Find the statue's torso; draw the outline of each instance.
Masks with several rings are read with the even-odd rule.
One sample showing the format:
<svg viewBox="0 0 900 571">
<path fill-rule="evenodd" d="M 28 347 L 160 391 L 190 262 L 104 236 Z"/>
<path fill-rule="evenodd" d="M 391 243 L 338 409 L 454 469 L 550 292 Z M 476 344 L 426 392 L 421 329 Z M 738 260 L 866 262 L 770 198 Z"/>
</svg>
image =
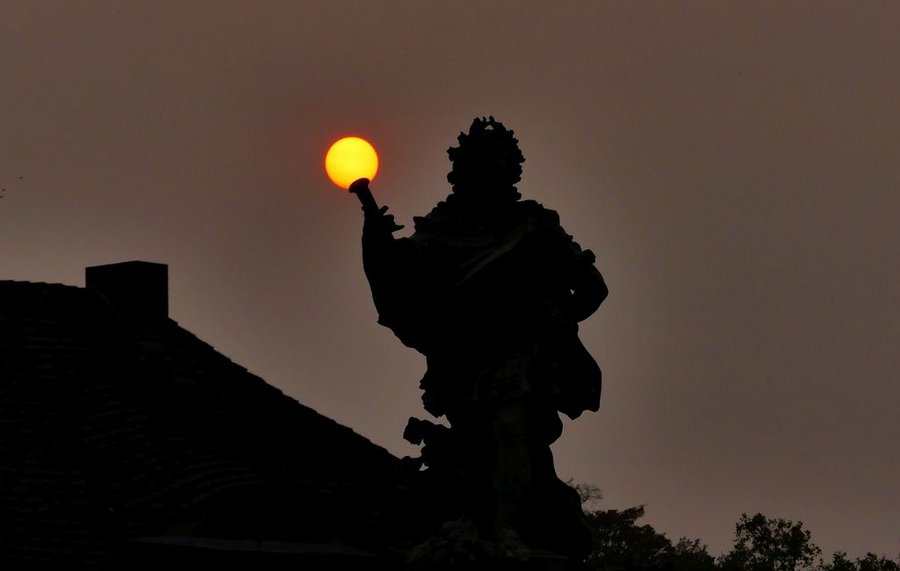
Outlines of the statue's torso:
<svg viewBox="0 0 900 571">
<path fill-rule="evenodd" d="M 379 308 L 383 324 L 394 330 L 405 343 L 421 351 L 428 358 L 428 372 L 422 382 L 426 404 L 432 412 L 441 413 L 451 402 L 470 399 L 507 399 L 533 396 L 560 403 L 558 408 L 573 417 L 587 409 L 595 410 L 599 399 L 600 370 L 577 338 L 577 323 L 566 315 L 564 308 L 571 289 L 567 276 L 579 255 L 585 255 L 559 225 L 557 214 L 532 201 L 521 201 L 493 217 L 466 216 L 466 212 L 443 202 L 425 217 L 416 219 L 416 231 L 410 238 L 397 240 L 393 291 L 398 292 Z"/>
</svg>

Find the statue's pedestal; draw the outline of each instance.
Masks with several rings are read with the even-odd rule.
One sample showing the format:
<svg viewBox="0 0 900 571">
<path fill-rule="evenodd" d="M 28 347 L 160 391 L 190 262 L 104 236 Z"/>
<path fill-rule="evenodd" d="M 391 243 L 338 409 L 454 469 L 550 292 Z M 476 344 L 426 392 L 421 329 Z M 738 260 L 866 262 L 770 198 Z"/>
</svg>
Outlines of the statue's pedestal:
<svg viewBox="0 0 900 571">
<path fill-rule="evenodd" d="M 441 530 L 428 540 L 412 549 L 407 560 L 406 571 L 579 571 L 584 568 L 581 564 L 573 563 L 569 558 L 550 552 L 531 549 L 524 545 L 513 532 L 507 532 L 498 541 L 490 542 L 478 538 L 474 525 L 466 519 L 445 523 Z"/>
<path fill-rule="evenodd" d="M 550 553 L 536 553 L 523 563 L 521 567 L 513 567 L 512 569 L 527 571 L 575 571 L 568 558 Z"/>
</svg>

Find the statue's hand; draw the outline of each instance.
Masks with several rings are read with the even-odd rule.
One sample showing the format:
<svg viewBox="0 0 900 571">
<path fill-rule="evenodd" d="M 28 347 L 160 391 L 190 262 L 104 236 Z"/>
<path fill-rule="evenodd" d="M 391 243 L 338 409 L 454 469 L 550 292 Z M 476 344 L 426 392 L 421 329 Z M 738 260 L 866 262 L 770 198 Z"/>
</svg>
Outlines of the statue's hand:
<svg viewBox="0 0 900 571">
<path fill-rule="evenodd" d="M 388 206 L 383 206 L 374 212 L 366 212 L 364 223 L 364 233 L 385 234 L 390 234 L 404 227 L 396 223 L 393 214 L 387 214 Z"/>
</svg>

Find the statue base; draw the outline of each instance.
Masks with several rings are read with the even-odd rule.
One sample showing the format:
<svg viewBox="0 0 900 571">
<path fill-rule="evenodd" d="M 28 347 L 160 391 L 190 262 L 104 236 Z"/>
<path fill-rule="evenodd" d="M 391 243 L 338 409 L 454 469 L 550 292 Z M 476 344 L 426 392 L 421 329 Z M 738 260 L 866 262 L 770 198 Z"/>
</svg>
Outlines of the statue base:
<svg viewBox="0 0 900 571">
<path fill-rule="evenodd" d="M 512 530 L 504 530 L 498 540 L 492 542 L 479 538 L 474 524 L 470 520 L 463 519 L 445 523 L 440 531 L 426 541 L 410 550 L 404 571 L 578 571 L 584 568 L 582 564 L 571 561 L 569 558 L 550 552 L 532 549 L 523 544 Z"/>
</svg>

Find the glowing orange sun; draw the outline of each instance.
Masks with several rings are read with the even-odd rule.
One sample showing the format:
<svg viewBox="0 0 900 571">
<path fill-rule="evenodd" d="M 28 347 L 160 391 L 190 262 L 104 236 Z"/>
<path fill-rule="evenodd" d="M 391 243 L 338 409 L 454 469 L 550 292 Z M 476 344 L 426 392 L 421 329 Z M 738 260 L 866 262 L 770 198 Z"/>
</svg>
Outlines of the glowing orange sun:
<svg viewBox="0 0 900 571">
<path fill-rule="evenodd" d="M 353 182 L 361 178 L 373 179 L 378 169 L 378 156 L 373 146 L 364 139 L 352 136 L 342 138 L 331 145 L 325 157 L 325 169 L 331 181 L 338 186 L 347 190 Z"/>
</svg>

